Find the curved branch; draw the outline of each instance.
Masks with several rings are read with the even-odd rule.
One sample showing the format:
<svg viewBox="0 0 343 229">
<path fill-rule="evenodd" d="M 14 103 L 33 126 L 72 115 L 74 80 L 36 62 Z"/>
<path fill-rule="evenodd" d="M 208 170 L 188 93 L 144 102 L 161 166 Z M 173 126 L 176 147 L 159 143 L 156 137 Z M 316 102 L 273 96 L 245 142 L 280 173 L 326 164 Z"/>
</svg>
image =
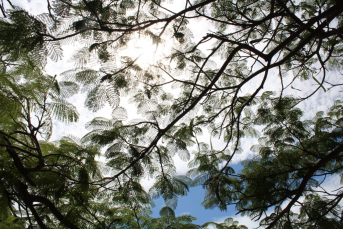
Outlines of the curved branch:
<svg viewBox="0 0 343 229">
<path fill-rule="evenodd" d="M 319 161 L 311 168 L 310 169 L 304 177 L 302 181 L 296 190 L 297 193 L 288 204 L 274 219 L 266 228 L 267 229 L 271 229 L 284 214 L 290 211 L 291 208 L 300 197 L 302 196 L 308 182 L 310 180 L 317 170 L 326 165 L 326 164 L 337 156 L 343 151 L 343 143 L 341 143 L 341 144 L 337 146 L 332 150 L 324 157 Z"/>
</svg>

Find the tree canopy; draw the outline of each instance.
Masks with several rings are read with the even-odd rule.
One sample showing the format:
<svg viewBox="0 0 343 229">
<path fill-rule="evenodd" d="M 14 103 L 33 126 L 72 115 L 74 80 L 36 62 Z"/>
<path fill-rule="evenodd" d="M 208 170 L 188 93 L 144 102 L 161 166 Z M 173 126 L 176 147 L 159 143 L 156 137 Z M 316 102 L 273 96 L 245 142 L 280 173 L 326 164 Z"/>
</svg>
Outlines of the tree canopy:
<svg viewBox="0 0 343 229">
<path fill-rule="evenodd" d="M 202 204 L 207 208 L 226 209 L 228 205 L 234 204 L 238 213 L 259 221 L 262 228 L 329 228 L 342 228 L 343 217 L 340 202 L 343 198 L 342 187 L 337 184 L 337 190 L 326 190 L 321 186 L 328 178 L 342 174 L 343 102 L 339 100 L 328 105 L 327 109 L 316 114 L 307 114 L 298 107 L 321 90 L 326 91 L 341 87 L 343 30 L 343 3 L 337 0 L 221 0 L 175 1 L 174 5 L 162 0 L 47 0 L 47 14 L 33 15 L 11 3 L 7 9 L 1 3 L 0 38 L 0 147 L 1 151 L 0 192 L 0 227 L 27 228 L 184 228 L 247 228 L 230 218 L 221 223 L 209 222 L 202 225 L 193 224 L 195 218 L 189 215 L 176 216 L 174 211 L 179 197 L 187 194 L 189 187 L 201 185 L 207 191 Z M 97 117 L 86 124 L 88 132 L 81 138 L 70 135 L 55 141 L 50 141 L 55 119 L 67 123 L 77 122 L 80 116 L 69 98 L 78 93 L 86 93 L 85 106 L 93 113 L 109 105 L 112 109 L 112 118 Z M 160 52 L 158 59 L 142 64 L 139 57 L 125 54 L 132 43 L 141 39 L 151 40 L 156 53 Z M 47 62 L 60 61 L 69 46 L 74 45 L 73 68 L 51 77 L 46 71 Z M 259 144 L 251 146 L 256 155 L 243 163 L 244 169 L 235 172 L 231 164 L 248 138 L 258 139 Z M 164 198 L 166 206 L 161 209 L 159 218 L 150 217 L 153 198 Z M 177 174 L 173 158 L 176 155 L 190 164 L 188 174 Z M 315 86 L 305 93 L 292 86 L 298 80 L 312 82 Z M 147 177 L 153 178 L 155 182 L 149 191 L 144 190 L 140 182 Z M 223 143 L 219 146 L 213 145 L 212 138 L 219 138 Z M 133 120 L 130 116 L 132 106 L 138 111 Z M 292 91 L 298 91 L 297 96 L 292 95 Z M 329 72 L 336 76 L 329 78 Z"/>
</svg>

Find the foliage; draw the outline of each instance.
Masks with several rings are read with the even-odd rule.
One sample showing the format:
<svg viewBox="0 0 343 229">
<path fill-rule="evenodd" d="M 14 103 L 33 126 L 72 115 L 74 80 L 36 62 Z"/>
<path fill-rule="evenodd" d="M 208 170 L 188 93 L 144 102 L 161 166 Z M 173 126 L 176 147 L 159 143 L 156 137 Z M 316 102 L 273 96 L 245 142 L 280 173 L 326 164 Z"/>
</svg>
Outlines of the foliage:
<svg viewBox="0 0 343 229">
<path fill-rule="evenodd" d="M 226 218 L 223 223 L 221 223 L 209 222 L 204 224 L 203 227 L 214 226 L 214 228 L 219 229 L 247 229 L 247 227 L 242 225 L 238 225 L 238 221 L 235 221 L 231 218 Z"/>
<path fill-rule="evenodd" d="M 206 198 L 205 204 L 209 207 L 217 206 L 224 208 L 230 204 L 235 204 L 240 213 L 251 215 L 254 219 L 260 219 L 271 207 L 275 209 L 273 213 L 262 220 L 261 224 L 270 228 L 274 226 L 278 228 L 315 228 L 327 226 L 326 222 L 331 221 L 337 228 L 341 227 L 341 209 L 339 203 L 343 197 L 340 188 L 334 192 L 325 189 L 322 185 L 329 177 L 342 171 L 342 130 L 341 101 L 337 101 L 326 117 L 323 112 L 318 112 L 313 120 L 300 120 L 302 113 L 300 109 L 293 107 L 296 101 L 290 97 L 285 97 L 280 102 L 279 98 L 274 98 L 270 96 L 263 95 L 254 120 L 254 125 L 264 125 L 263 136 L 259 138 L 260 144 L 252 147 L 257 153 L 254 159 L 244 162 L 244 169 L 238 174 L 233 174 L 232 168 L 228 167 L 221 168 L 225 171 L 231 172 L 207 179 L 204 183 L 210 191 Z M 195 158 L 194 163 L 200 164 L 197 172 L 211 174 L 212 170 L 204 166 L 206 162 L 200 158 Z M 290 210 L 295 205 L 299 205 L 301 214 L 297 215 Z M 304 201 L 299 200 L 302 196 L 306 197 Z M 320 193 L 325 194 L 326 197 L 320 197 Z"/>
<path fill-rule="evenodd" d="M 88 0 L 48 0 L 48 13 L 36 16 L 14 6 L 6 12 L 2 4 L 1 9 L 6 17 L 0 20 L 0 90 L 1 117 L 0 146 L 3 153 L 1 157 L 0 201 L 5 207 L 0 210 L 1 223 L 19 228 L 25 226 L 47 228 L 199 228 L 211 225 L 220 228 L 246 228 L 229 218 L 223 223 L 210 222 L 201 226 L 191 223 L 195 219 L 190 215 L 175 216 L 174 209 L 180 196 L 186 195 L 190 185 L 201 185 L 207 190 L 203 206 L 209 208 L 218 207 L 224 210 L 230 204 L 235 204 L 238 212 L 251 217 L 267 228 L 318 228 L 330 225 L 334 228 L 341 228 L 340 202 L 342 198 L 341 187 L 335 191 L 323 190 L 321 185 L 328 177 L 342 174 L 342 102 L 337 101 L 328 113 L 320 112 L 311 120 L 302 120 L 302 111 L 296 106 L 320 90 L 341 86 L 327 81 L 327 74 L 330 69 L 338 75 L 342 73 L 343 6 L 340 0 L 243 0 L 205 0 L 185 1 L 179 10 L 170 10 L 167 1 L 145 0 L 132 1 Z M 92 111 L 98 111 L 109 103 L 113 110 L 112 119 L 97 117 L 87 124 L 88 132 L 82 138 L 64 137 L 55 142 L 49 142 L 54 119 L 69 123 L 78 121 L 78 113 L 67 99 L 79 91 L 87 94 L 85 105 Z M 147 66 L 139 65 L 139 60 L 125 55 L 125 50 L 132 42 L 142 37 L 150 38 L 157 48 L 164 44 L 172 46 L 162 59 Z M 47 60 L 57 61 L 63 57 L 63 45 L 78 44 L 74 57 L 75 67 L 53 77 L 44 73 Z M 252 147 L 256 154 L 254 158 L 243 163 L 244 169 L 237 174 L 229 165 L 241 150 L 244 138 L 258 138 L 260 144 Z M 312 91 L 297 98 L 288 96 L 296 80 L 309 80 L 317 86 Z M 160 211 L 161 217 L 155 219 L 149 216 L 152 198 L 163 197 L 167 206 Z M 178 175 L 172 158 L 176 155 L 186 162 L 191 159 L 187 175 Z M 139 119 L 130 120 L 127 109 L 120 99 L 125 95 L 137 109 Z M 206 23 L 209 29 L 201 36 L 193 36 L 195 23 Z M 144 177 L 155 178 L 155 183 L 148 193 L 139 184 Z M 264 90 L 267 80 L 278 78 L 280 83 L 274 85 L 275 93 Z M 213 136 L 222 139 L 224 143 L 221 149 L 212 144 Z M 201 134 L 209 135 L 210 143 L 200 141 Z M 190 147 L 197 149 L 191 157 Z M 104 155 L 104 163 L 96 158 Z M 298 205 L 300 213 L 293 211 Z"/>
</svg>

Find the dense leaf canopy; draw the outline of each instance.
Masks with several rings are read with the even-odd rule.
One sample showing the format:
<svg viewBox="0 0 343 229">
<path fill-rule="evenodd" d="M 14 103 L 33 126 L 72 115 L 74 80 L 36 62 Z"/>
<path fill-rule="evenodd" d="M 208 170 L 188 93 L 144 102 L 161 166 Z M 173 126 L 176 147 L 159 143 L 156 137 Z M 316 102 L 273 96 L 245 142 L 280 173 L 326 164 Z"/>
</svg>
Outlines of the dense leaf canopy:
<svg viewBox="0 0 343 229">
<path fill-rule="evenodd" d="M 299 105 L 318 92 L 340 87 L 343 62 L 343 2 L 338 0 L 204 0 L 177 2 L 173 5 L 163 0 L 47 0 L 48 13 L 35 16 L 10 3 L 8 10 L 1 4 L 2 18 L 0 22 L 0 148 L 2 152 L 0 159 L 0 227 L 27 228 L 170 228 L 247 228 L 230 218 L 221 223 L 209 222 L 202 225 L 193 224 L 195 218 L 189 215 L 175 216 L 174 210 L 179 197 L 186 195 L 190 186 L 200 185 L 207 190 L 203 205 L 207 208 L 218 207 L 224 211 L 230 203 L 236 206 L 237 212 L 259 221 L 263 228 L 342 228 L 342 187 L 337 184 L 337 190 L 326 190 L 321 185 L 330 177 L 342 174 L 343 164 L 343 102 L 338 100 L 328 110 L 305 116 L 313 118 L 306 120 Z M 77 122 L 80 116 L 69 98 L 80 92 L 86 94 L 85 107 L 95 112 L 109 105 L 112 109 L 112 118 L 97 117 L 86 124 L 88 131 L 82 138 L 70 136 L 50 142 L 54 120 L 70 123 Z M 70 44 L 74 46 L 73 67 L 54 77 L 46 74 L 46 63 L 60 61 Z M 152 41 L 158 60 L 141 62 L 140 56 L 126 55 L 128 48 L 140 40 Z M 242 146 L 247 138 L 258 139 L 259 144 L 251 147 L 256 156 L 244 162 L 242 171 L 234 171 L 230 163 L 243 150 Z M 290 95 L 297 80 L 310 81 L 316 85 L 306 92 L 300 91 L 297 97 Z M 151 217 L 152 198 L 163 198 L 167 205 L 160 210 L 160 218 Z M 188 174 L 176 174 L 175 155 L 190 163 Z M 147 177 L 153 178 L 155 182 L 148 192 L 140 182 Z M 219 147 L 212 144 L 214 136 L 223 142 Z M 131 110 L 133 106 L 137 113 L 133 120 Z M 329 72 L 335 75 L 334 80 L 327 76 Z"/>
</svg>

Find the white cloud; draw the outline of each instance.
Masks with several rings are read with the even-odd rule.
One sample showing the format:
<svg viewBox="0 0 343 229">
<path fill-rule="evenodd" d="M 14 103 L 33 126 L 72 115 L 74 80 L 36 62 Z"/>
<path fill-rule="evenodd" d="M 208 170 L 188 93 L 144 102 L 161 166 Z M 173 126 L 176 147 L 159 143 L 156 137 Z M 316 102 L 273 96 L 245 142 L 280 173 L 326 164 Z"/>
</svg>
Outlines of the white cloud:
<svg viewBox="0 0 343 229">
<path fill-rule="evenodd" d="M 331 176 L 325 180 L 325 182 L 320 186 L 328 192 L 330 192 L 330 193 L 335 191 L 336 189 L 337 191 L 337 187 L 341 187 L 341 179 L 340 175 L 335 175 Z"/>
<path fill-rule="evenodd" d="M 11 1 L 14 6 L 18 6 L 23 9 L 27 10 L 29 12 L 34 15 L 37 15 L 48 12 L 47 7 L 47 1 L 41 0 L 29 0 L 31 1 L 25 0 L 11 0 Z M 7 9 L 10 9 L 10 7 L 6 0 L 5 3 L 4 1 L 6 10 Z"/>
<path fill-rule="evenodd" d="M 150 191 L 148 190 L 152 187 L 156 180 L 152 178 L 148 177 L 146 177 L 140 180 L 142 181 L 140 182 L 143 187 L 145 191 Z"/>
<path fill-rule="evenodd" d="M 181 158 L 177 155 L 176 154 L 173 158 L 175 167 L 176 167 L 176 173 L 181 175 L 185 175 L 189 169 L 188 166 L 188 162 L 185 161 L 180 159 Z M 193 155 L 192 156 L 193 158 Z"/>
</svg>

